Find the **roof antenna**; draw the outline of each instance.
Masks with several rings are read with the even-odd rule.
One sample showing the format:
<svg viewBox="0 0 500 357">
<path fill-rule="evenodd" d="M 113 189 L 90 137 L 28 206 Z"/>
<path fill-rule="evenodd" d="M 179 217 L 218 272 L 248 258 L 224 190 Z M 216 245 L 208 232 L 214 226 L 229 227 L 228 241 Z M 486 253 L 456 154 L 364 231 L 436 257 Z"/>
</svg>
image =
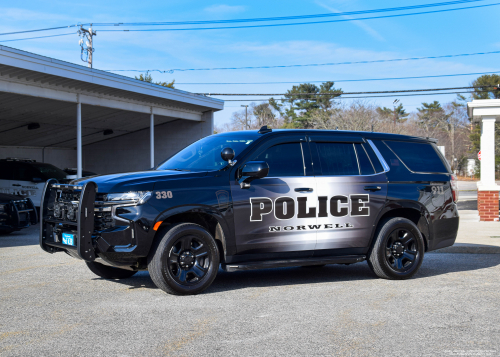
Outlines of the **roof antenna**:
<svg viewBox="0 0 500 357">
<path fill-rule="evenodd" d="M 336 130 L 338 130 L 338 126 L 337 125 Z"/>
<path fill-rule="evenodd" d="M 374 130 L 374 126 L 372 123 L 371 128 L 371 132 L 375 131 Z"/>
<path fill-rule="evenodd" d="M 260 130 L 258 132 L 259 134 L 263 134 L 267 133 L 272 132 L 272 129 L 268 128 L 266 124 L 265 126 L 262 126 Z"/>
</svg>

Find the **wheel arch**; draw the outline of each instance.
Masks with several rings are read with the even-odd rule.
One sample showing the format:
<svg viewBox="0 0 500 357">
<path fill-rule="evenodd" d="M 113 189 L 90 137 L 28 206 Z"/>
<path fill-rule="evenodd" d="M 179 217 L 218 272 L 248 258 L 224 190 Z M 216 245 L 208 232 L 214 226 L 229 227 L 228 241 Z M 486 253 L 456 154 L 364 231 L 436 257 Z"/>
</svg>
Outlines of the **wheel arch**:
<svg viewBox="0 0 500 357">
<path fill-rule="evenodd" d="M 373 228 L 370 243 L 370 252 L 372 250 L 377 233 L 385 222 L 391 218 L 400 217 L 408 219 L 415 224 L 423 236 L 425 247 L 425 251 L 428 251 L 429 246 L 429 242 L 432 238 L 429 223 L 430 215 L 426 208 L 422 204 L 412 201 L 390 201 L 381 211 Z"/>
<path fill-rule="evenodd" d="M 156 218 L 155 223 L 161 222 L 155 233 L 150 250 L 149 255 L 154 254 L 155 247 L 157 246 L 168 226 L 172 226 L 179 223 L 192 223 L 200 225 L 208 231 L 215 239 L 220 252 L 220 262 L 225 261 L 228 245 L 226 239 L 229 235 L 229 227 L 224 217 L 220 211 L 210 206 L 198 205 L 189 205 L 171 208 L 163 212 Z"/>
</svg>

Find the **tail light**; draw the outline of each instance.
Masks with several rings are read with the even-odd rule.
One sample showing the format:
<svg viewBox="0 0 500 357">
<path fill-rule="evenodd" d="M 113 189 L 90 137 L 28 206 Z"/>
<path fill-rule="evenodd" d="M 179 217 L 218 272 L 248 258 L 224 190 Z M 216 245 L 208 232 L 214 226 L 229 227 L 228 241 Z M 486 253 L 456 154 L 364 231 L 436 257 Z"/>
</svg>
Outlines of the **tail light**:
<svg viewBox="0 0 500 357">
<path fill-rule="evenodd" d="M 455 203 L 457 202 L 459 197 L 458 188 L 458 183 L 456 175 L 452 174 L 450 183 L 451 183 L 452 196 L 453 200 Z"/>
</svg>

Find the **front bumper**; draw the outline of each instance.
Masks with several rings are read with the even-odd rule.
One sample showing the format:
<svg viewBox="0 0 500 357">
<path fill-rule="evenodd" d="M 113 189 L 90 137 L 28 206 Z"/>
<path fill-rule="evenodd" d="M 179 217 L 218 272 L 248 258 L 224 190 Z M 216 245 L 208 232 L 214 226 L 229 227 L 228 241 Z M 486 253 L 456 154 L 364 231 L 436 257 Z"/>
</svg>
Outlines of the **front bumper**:
<svg viewBox="0 0 500 357">
<path fill-rule="evenodd" d="M 98 192 L 98 186 L 93 182 L 88 182 L 82 185 L 71 185 L 59 184 L 55 179 L 47 182 L 43 192 L 41 207 L 40 247 L 45 251 L 51 253 L 63 251 L 76 258 L 91 262 L 96 260 L 101 263 L 124 268 L 142 269 L 154 235 L 152 227 L 154 220 L 158 213 L 154 208 L 146 204 L 142 205 L 109 203 L 103 201 L 104 194 Z M 56 214 L 54 208 L 61 203 L 75 208 L 69 215 L 67 210 Z M 72 235 L 74 239 L 74 245 L 64 244 L 62 237 L 64 233 Z"/>
<path fill-rule="evenodd" d="M 97 186 L 94 182 L 89 182 L 82 186 L 60 184 L 55 180 L 48 180 L 44 188 L 40 210 L 40 247 L 47 252 L 52 253 L 59 251 L 65 251 L 73 256 L 90 262 L 95 260 L 96 256 L 92 240 L 92 234 L 94 230 L 94 204 L 97 190 Z M 65 218 L 56 218 L 54 214 L 54 204 L 62 194 L 79 196 L 78 205 L 74 220 L 69 220 Z M 75 236 L 75 240 L 74 245 L 63 244 L 61 238 L 63 233 L 71 234 Z"/>
<path fill-rule="evenodd" d="M 31 199 L 29 197 L 24 199 L 14 200 L 5 205 L 5 211 L 0 212 L 0 230 L 19 230 L 30 226 L 38 223 L 38 218 L 36 209 Z"/>
</svg>

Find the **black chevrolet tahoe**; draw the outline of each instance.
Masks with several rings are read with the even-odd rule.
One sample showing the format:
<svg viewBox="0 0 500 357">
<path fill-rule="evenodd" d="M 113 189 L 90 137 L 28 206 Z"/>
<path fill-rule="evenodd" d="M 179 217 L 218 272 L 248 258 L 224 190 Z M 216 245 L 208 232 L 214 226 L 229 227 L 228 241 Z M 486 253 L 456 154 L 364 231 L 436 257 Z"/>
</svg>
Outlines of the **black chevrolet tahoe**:
<svg viewBox="0 0 500 357">
<path fill-rule="evenodd" d="M 387 279 L 408 279 L 418 271 L 426 252 L 449 246 L 455 242 L 459 223 L 456 180 L 433 139 L 371 132 L 296 130 L 272 130 L 264 127 L 257 131 L 230 132 L 206 137 L 185 148 L 152 170 L 99 176 L 63 184 L 51 179 L 45 186 L 41 210 L 40 245 L 47 253 L 64 252 L 84 261 L 92 272 L 106 279 L 128 278 L 140 270 L 148 270 L 154 283 L 167 293 L 183 295 L 200 293 L 211 285 L 220 267 L 226 271 L 295 266 L 323 266 L 327 264 L 351 264 L 366 260 L 376 276 Z"/>
</svg>

